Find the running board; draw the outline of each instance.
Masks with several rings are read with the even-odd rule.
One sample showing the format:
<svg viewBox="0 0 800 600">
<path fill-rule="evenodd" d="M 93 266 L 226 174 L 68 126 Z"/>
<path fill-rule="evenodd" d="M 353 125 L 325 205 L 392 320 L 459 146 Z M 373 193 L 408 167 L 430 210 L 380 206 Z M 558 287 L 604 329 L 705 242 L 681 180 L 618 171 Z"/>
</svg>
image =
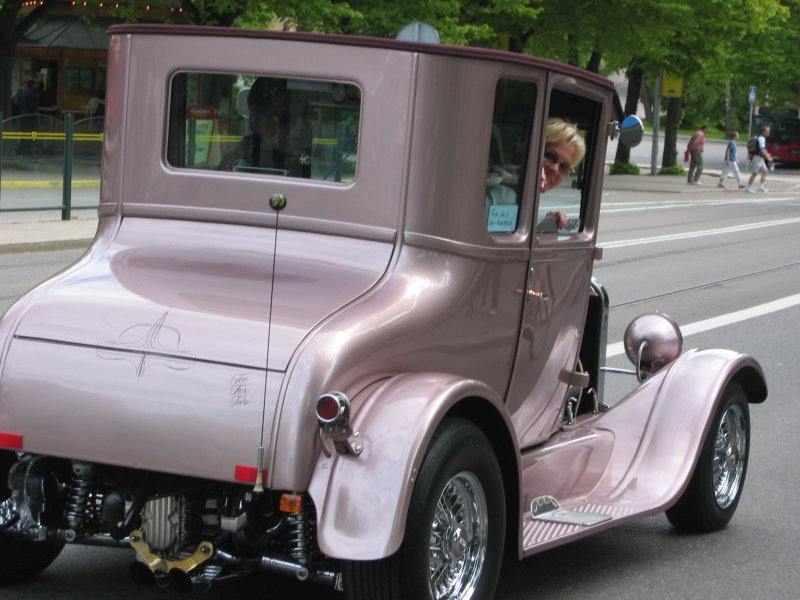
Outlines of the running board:
<svg viewBox="0 0 800 600">
<path fill-rule="evenodd" d="M 557 500 L 551 496 L 542 496 L 531 500 L 531 515 L 533 520 L 546 521 L 570 525 L 585 526 L 590 526 L 599 524 L 612 519 L 612 515 L 601 512 L 583 512 L 579 511 L 562 509 Z"/>
<path fill-rule="evenodd" d="M 523 512 L 522 535 L 522 550 L 525 557 L 569 542 L 615 526 L 638 517 L 646 516 L 655 512 L 642 506 L 611 504 L 601 504 L 589 502 L 580 503 L 568 509 L 563 508 L 552 496 L 541 496 L 532 500 L 530 513 Z"/>
</svg>

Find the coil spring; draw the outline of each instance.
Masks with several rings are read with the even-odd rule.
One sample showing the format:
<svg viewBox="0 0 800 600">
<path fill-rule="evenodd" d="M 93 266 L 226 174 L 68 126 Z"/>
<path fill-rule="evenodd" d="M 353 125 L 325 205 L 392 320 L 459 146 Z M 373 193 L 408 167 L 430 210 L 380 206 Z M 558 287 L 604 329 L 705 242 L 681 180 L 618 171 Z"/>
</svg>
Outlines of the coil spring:
<svg viewBox="0 0 800 600">
<path fill-rule="evenodd" d="M 307 564 L 310 562 L 313 549 L 314 525 L 313 512 L 313 507 L 311 507 L 310 499 L 306 498 L 304 502 L 302 511 L 290 518 L 290 529 L 288 533 L 289 552 L 292 558 L 297 562 L 301 564 Z"/>
<path fill-rule="evenodd" d="M 71 480 L 69 486 L 69 494 L 67 503 L 66 514 L 68 526 L 75 531 L 82 531 L 86 523 L 91 521 L 94 516 L 91 503 L 92 497 L 91 482 L 91 478 L 85 478 L 76 474 Z"/>
</svg>

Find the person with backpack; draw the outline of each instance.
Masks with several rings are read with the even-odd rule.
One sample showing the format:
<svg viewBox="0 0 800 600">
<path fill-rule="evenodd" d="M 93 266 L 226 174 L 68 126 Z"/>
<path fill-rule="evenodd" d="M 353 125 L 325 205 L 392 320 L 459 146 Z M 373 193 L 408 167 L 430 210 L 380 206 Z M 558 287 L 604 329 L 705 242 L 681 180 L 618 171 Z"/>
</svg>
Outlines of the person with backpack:
<svg viewBox="0 0 800 600">
<path fill-rule="evenodd" d="M 773 161 L 772 157 L 767 150 L 766 145 L 766 139 L 771 134 L 771 130 L 770 126 L 766 125 L 761 128 L 760 133 L 753 144 L 753 140 L 748 141 L 748 148 L 751 174 L 746 189 L 747 193 L 756 193 L 752 188 L 756 176 L 760 174 L 760 185 L 757 192 L 766 193 L 765 181 L 769 170 L 769 166 Z"/>
<path fill-rule="evenodd" d="M 709 127 L 704 125 L 692 135 L 688 143 L 687 147 L 690 157 L 690 163 L 688 173 L 688 179 L 687 183 L 697 185 L 702 185 L 699 180 L 703 170 L 703 161 L 704 139 Z"/>
<path fill-rule="evenodd" d="M 724 188 L 724 181 L 730 171 L 736 179 L 739 188 L 743 188 L 747 187 L 741 182 L 741 175 L 736 156 L 737 148 L 737 142 L 740 136 L 738 131 L 734 130 L 731 139 L 726 147 L 724 161 L 724 165 L 717 188 Z"/>
</svg>

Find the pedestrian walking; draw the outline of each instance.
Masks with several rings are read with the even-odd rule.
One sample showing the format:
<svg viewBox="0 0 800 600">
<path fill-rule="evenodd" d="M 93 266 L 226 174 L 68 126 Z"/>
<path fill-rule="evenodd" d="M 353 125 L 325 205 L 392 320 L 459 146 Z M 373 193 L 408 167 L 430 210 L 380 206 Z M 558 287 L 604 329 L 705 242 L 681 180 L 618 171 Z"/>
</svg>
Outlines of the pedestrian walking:
<svg viewBox="0 0 800 600">
<path fill-rule="evenodd" d="M 756 178 L 760 173 L 760 184 L 757 192 L 767 193 L 765 182 L 768 172 L 773 164 L 773 160 L 766 147 L 766 139 L 771 135 L 771 129 L 768 125 L 762 127 L 758 136 L 757 141 L 750 157 L 750 168 L 751 174 L 746 188 L 748 193 L 757 193 L 751 188 Z"/>
<path fill-rule="evenodd" d="M 725 188 L 724 181 L 729 173 L 732 173 L 736 179 L 738 188 L 743 188 L 747 187 L 741 182 L 741 175 L 737 160 L 737 142 L 740 136 L 740 132 L 734 129 L 732 137 L 726 147 L 724 159 L 724 165 L 717 188 Z"/>
<path fill-rule="evenodd" d="M 687 183 L 697 185 L 701 185 L 699 180 L 703 170 L 703 156 L 705 135 L 709 129 L 707 125 L 704 125 L 692 135 L 688 143 L 687 147 L 690 157 L 690 164 L 688 174 L 688 179 Z"/>
</svg>

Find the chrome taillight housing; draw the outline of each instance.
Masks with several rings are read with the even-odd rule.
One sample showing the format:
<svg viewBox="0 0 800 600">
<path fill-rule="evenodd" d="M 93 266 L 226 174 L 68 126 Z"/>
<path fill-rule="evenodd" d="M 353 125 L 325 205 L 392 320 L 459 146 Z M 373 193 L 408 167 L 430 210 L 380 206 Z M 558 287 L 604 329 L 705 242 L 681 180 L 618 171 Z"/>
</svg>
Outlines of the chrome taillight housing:
<svg viewBox="0 0 800 600">
<path fill-rule="evenodd" d="M 330 392 L 322 395 L 318 398 L 315 410 L 319 426 L 319 439 L 321 448 L 326 456 L 332 456 L 326 440 L 332 441 L 336 453 L 360 455 L 364 447 L 358 433 L 352 430 L 349 423 L 350 413 L 350 401 L 342 392 Z"/>
<path fill-rule="evenodd" d="M 316 406 L 316 415 L 320 425 L 327 425 L 342 424 L 346 425 L 349 420 L 349 415 L 350 407 L 348 398 L 340 392 L 330 392 L 322 395 L 318 398 Z"/>
</svg>

